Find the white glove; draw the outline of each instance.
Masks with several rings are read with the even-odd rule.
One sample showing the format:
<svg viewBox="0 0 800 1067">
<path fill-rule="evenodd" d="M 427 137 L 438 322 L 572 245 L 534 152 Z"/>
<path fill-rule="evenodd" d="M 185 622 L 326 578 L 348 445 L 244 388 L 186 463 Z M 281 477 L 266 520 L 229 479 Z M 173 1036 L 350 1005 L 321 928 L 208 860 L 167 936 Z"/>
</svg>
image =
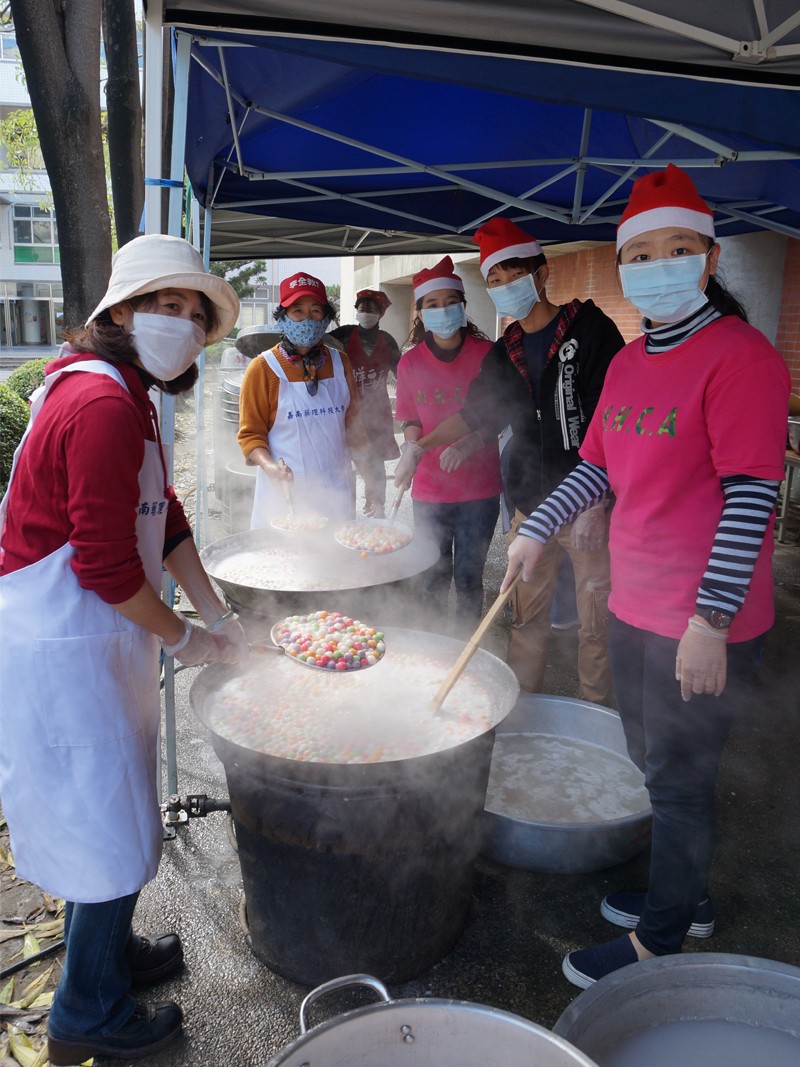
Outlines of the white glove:
<svg viewBox="0 0 800 1067">
<path fill-rule="evenodd" d="M 573 522 L 570 533 L 571 545 L 578 550 L 585 551 L 596 551 L 602 547 L 606 539 L 605 504 L 598 504 L 581 513 Z"/>
<path fill-rule="evenodd" d="M 204 663 L 217 661 L 221 659 L 221 648 L 213 636 L 204 629 L 191 623 L 188 619 L 182 618 L 185 629 L 183 637 L 173 645 L 165 644 L 162 640 L 162 647 L 166 655 L 172 656 L 185 666 L 196 666 Z"/>
<path fill-rule="evenodd" d="M 249 646 L 245 632 L 239 621 L 238 614 L 229 611 L 207 627 L 207 632 L 215 635 L 220 639 L 225 642 L 222 647 L 220 658 L 222 662 L 243 665 L 247 663 L 249 656 Z"/>
<path fill-rule="evenodd" d="M 446 472 L 451 473 L 458 469 L 467 458 L 483 446 L 484 442 L 478 431 L 473 431 L 444 449 L 440 456 L 439 463 L 441 469 Z"/>
<path fill-rule="evenodd" d="M 418 465 L 424 454 L 424 449 L 413 441 L 404 441 L 400 446 L 400 458 L 395 470 L 394 481 L 395 486 L 406 488 L 410 484 Z"/>
<path fill-rule="evenodd" d="M 704 620 L 696 616 L 689 619 L 687 628 L 679 643 L 676 660 L 676 679 L 680 682 L 682 699 L 688 702 L 693 694 L 712 694 L 718 697 L 725 689 L 727 668 L 727 651 L 726 644 L 727 632 L 714 629 Z"/>
</svg>

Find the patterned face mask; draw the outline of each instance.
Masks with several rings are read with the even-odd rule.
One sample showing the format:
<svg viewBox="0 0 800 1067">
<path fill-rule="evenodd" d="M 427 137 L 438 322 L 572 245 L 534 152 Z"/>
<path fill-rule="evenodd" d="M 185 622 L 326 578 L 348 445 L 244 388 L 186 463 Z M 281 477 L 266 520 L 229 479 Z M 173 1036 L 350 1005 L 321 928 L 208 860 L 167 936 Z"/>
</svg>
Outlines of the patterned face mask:
<svg viewBox="0 0 800 1067">
<path fill-rule="evenodd" d="M 284 336 L 296 347 L 310 349 L 317 345 L 327 331 L 331 320 L 326 318 L 320 320 L 311 318 L 298 321 L 286 317 L 281 320 L 279 324 Z"/>
</svg>

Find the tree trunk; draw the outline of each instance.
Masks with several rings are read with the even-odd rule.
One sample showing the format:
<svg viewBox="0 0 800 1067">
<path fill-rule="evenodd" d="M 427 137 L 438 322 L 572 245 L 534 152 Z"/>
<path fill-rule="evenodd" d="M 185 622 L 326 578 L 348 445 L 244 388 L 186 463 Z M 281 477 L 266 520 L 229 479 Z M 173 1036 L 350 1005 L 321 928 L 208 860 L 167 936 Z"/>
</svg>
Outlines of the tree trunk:
<svg viewBox="0 0 800 1067">
<path fill-rule="evenodd" d="M 9 0 L 44 162 L 49 176 L 59 234 L 64 301 L 65 325 L 75 326 L 83 322 L 104 294 L 110 271 L 111 239 L 101 132 L 99 75 L 101 0 L 71 0 L 67 5 L 59 0 Z"/>
<path fill-rule="evenodd" d="M 138 64 L 135 11 L 133 0 L 102 0 L 103 16 L 103 33 L 107 65 L 106 102 L 108 119 L 107 137 L 117 243 L 120 247 L 139 235 L 144 201 L 142 146 L 142 111 Z"/>
</svg>

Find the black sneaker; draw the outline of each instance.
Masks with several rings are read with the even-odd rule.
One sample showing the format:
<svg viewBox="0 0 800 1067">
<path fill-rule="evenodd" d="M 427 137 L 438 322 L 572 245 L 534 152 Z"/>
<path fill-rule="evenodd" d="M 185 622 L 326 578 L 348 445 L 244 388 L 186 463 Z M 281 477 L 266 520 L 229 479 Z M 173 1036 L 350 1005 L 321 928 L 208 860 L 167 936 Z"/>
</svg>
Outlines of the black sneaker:
<svg viewBox="0 0 800 1067">
<path fill-rule="evenodd" d="M 147 985 L 161 981 L 181 970 L 184 965 L 183 947 L 177 934 L 169 933 L 152 940 L 134 933 L 134 947 L 131 957 L 131 980 L 133 985 Z"/>
<path fill-rule="evenodd" d="M 628 929 L 636 929 L 643 910 L 646 894 L 642 891 L 622 892 L 607 895 L 601 902 L 600 910 L 603 917 L 616 926 Z M 700 938 L 708 938 L 713 935 L 715 926 L 714 908 L 710 898 L 698 905 L 692 924 L 687 932 L 689 936 Z"/>
<path fill-rule="evenodd" d="M 48 1034 L 48 1057 L 52 1067 L 80 1064 L 93 1057 L 99 1055 L 129 1060 L 143 1058 L 160 1049 L 176 1037 L 182 1029 L 182 1011 L 178 1005 L 170 1001 L 151 1004 L 137 1004 L 132 1016 L 124 1026 L 114 1034 L 108 1035 L 58 1037 Z"/>
<path fill-rule="evenodd" d="M 629 935 L 622 935 L 613 941 L 605 944 L 572 952 L 565 957 L 562 964 L 562 970 L 565 976 L 572 984 L 584 989 L 589 987 L 608 974 L 637 962 L 637 954 Z"/>
</svg>

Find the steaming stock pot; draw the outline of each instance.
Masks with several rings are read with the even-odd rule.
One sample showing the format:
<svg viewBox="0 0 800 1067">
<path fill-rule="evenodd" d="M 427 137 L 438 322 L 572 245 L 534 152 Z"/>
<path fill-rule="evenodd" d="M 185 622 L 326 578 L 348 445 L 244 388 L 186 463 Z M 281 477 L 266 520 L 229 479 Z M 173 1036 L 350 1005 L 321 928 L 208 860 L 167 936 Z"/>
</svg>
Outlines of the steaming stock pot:
<svg viewBox="0 0 800 1067">
<path fill-rule="evenodd" d="M 246 617 L 253 616 L 275 620 L 285 615 L 320 610 L 336 610 L 383 626 L 389 623 L 413 625 L 419 618 L 418 577 L 438 561 L 439 551 L 435 542 L 416 534 L 408 545 L 392 553 L 363 556 L 337 543 L 332 527 L 321 531 L 289 535 L 269 529 L 245 531 L 218 540 L 202 550 L 201 559 L 207 572 L 220 587 L 230 605 Z"/>
<path fill-rule="evenodd" d="M 443 678 L 464 646 L 461 642 L 424 632 L 387 628 L 387 653 L 380 664 L 363 672 L 338 673 L 303 670 L 286 657 L 263 657 L 255 674 L 215 663 L 199 673 L 190 690 L 191 707 L 211 732 L 212 745 L 224 765 L 236 832 L 253 953 L 286 978 L 312 986 L 347 973 L 370 971 L 389 981 L 404 981 L 425 971 L 452 949 L 467 921 L 475 863 L 482 840 L 482 815 L 496 725 L 509 713 L 518 695 L 518 681 L 504 662 L 480 648 L 445 703 L 457 711 L 442 719 L 440 748 L 438 727 L 422 755 L 405 755 L 407 744 L 423 732 L 393 716 L 391 706 L 401 692 L 400 709 L 411 705 L 415 691 L 420 707 L 435 694 L 434 674 Z M 392 728 L 404 754 L 362 763 L 357 752 L 344 761 L 276 756 L 252 734 L 230 730 L 231 712 L 225 696 L 242 684 L 248 685 L 258 730 L 262 713 L 269 730 L 300 703 L 303 731 L 331 721 L 330 700 L 345 698 L 342 722 L 349 723 L 351 702 L 358 721 L 369 727 L 370 717 Z M 475 734 L 472 719 L 463 730 L 464 692 L 478 695 L 487 709 Z M 408 664 L 416 659 L 425 666 L 429 694 L 408 681 Z M 438 721 L 423 707 L 422 723 Z"/>
<path fill-rule="evenodd" d="M 267 1067 L 431 1067 L 489 1067 L 494 1064 L 510 1067 L 598 1067 L 586 1055 L 546 1029 L 520 1017 L 494 1008 L 468 1002 L 439 999 L 415 999 L 391 1000 L 384 986 L 369 975 L 353 974 L 330 982 L 313 991 L 305 998 L 300 1011 L 301 1036 L 270 1061 Z M 307 1031 L 306 1010 L 323 995 L 355 985 L 366 986 L 380 995 L 381 1002 L 346 1012 Z"/>
</svg>

